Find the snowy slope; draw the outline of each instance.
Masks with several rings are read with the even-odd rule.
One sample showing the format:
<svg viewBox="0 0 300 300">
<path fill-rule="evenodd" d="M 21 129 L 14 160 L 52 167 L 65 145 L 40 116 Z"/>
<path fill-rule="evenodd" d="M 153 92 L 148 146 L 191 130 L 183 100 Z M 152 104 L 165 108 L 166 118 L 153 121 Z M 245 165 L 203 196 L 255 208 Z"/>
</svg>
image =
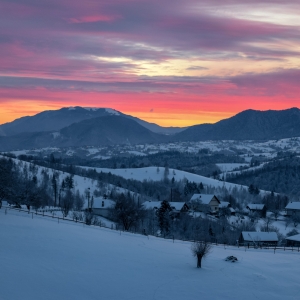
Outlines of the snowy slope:
<svg viewBox="0 0 300 300">
<path fill-rule="evenodd" d="M 94 169 L 98 172 L 110 173 L 116 175 L 120 176 L 126 179 L 132 179 L 140 181 L 148 180 L 146 181 L 159 181 L 164 179 L 164 173 L 165 167 L 153 167 L 137 168 L 119 169 L 99 168 L 85 167 L 81 167 L 87 169 Z M 227 189 L 231 189 L 235 187 L 239 188 L 242 187 L 248 190 L 248 187 L 232 183 L 226 182 L 221 181 L 195 174 L 175 169 L 170 168 L 168 177 L 170 180 L 174 177 L 176 181 L 184 180 L 186 179 L 198 183 L 202 182 L 204 185 L 218 187 L 226 187 Z M 261 193 L 264 193 L 266 191 L 261 190 Z"/>
<path fill-rule="evenodd" d="M 204 261 L 202 269 L 197 269 L 195 259 L 191 256 L 190 243 L 149 237 L 99 228 L 95 228 L 72 223 L 58 223 L 54 220 L 35 216 L 32 220 L 30 215 L 11 210 L 5 216 L 4 209 L 0 209 L 0 263 L 1 267 L 0 278 L 1 287 L 0 292 L 0 300 L 13 300 L 17 299 L 28 300 L 36 299 L 51 300 L 63 300 L 67 299 L 78 300 L 116 300 L 121 299 L 150 300 L 234 299 L 250 300 L 255 299 L 299 299 L 299 267 L 300 254 L 295 251 L 276 251 L 255 249 L 214 247 L 211 255 Z M 236 256 L 240 260 L 236 263 L 225 262 L 224 258 L 230 255 Z"/>
<path fill-rule="evenodd" d="M 90 188 L 90 195 L 94 195 L 94 191 L 98 189 L 97 187 L 98 183 L 97 181 L 92 179 L 76 175 L 73 176 L 74 184 L 74 190 L 75 194 L 78 190 L 81 195 L 85 195 L 85 191 Z M 39 183 L 40 182 L 42 181 L 42 173 L 47 171 L 50 176 L 51 176 L 55 173 L 59 175 L 58 182 L 59 186 L 61 184 L 62 180 L 71 175 L 70 173 L 59 171 L 44 167 L 36 165 L 37 170 L 38 170 L 36 175 Z M 126 189 L 115 186 L 111 184 L 106 184 L 107 192 L 107 193 L 112 190 L 114 189 L 116 193 L 126 193 L 130 192 L 133 196 L 136 194 Z M 22 161 L 18 159 L 13 159 L 18 165 L 20 169 L 24 168 L 25 164 L 29 169 L 30 163 L 28 162 Z M 84 208 L 88 207 L 87 206 L 87 199 L 85 199 L 85 203 Z M 0 158 L 7 158 L 4 156 L 0 155 Z"/>
</svg>

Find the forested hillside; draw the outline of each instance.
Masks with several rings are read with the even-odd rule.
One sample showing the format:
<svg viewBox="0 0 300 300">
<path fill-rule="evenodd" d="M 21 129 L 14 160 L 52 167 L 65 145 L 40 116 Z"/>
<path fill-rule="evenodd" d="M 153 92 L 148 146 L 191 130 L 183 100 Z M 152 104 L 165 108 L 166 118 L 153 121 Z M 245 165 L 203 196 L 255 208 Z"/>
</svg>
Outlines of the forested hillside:
<svg viewBox="0 0 300 300">
<path fill-rule="evenodd" d="M 233 183 L 243 184 L 248 185 L 253 184 L 261 189 L 273 191 L 280 193 L 286 194 L 297 199 L 300 195 L 300 157 L 291 155 L 291 156 L 277 159 L 270 162 L 266 164 L 261 168 L 255 170 L 249 171 L 244 171 L 241 173 L 227 174 L 226 180 Z"/>
</svg>

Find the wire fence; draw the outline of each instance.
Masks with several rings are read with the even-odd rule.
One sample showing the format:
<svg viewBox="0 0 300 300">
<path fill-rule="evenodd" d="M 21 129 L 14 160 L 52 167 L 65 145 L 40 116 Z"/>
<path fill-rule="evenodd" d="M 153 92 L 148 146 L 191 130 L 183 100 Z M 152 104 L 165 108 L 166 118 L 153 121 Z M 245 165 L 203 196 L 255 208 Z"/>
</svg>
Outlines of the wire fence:
<svg viewBox="0 0 300 300">
<path fill-rule="evenodd" d="M 73 218 L 55 216 L 53 212 L 60 211 L 60 209 L 54 208 L 44 210 L 34 211 L 27 210 L 20 208 L 16 208 L 8 206 L 2 206 L 2 210 L 1 208 L 0 211 L 3 211 L 6 216 L 11 210 L 21 212 L 30 215 L 33 220 L 35 216 L 40 216 L 52 219 L 57 219 L 57 223 L 60 223 L 60 221 L 65 221 L 78 224 L 87 225 L 94 227 L 97 227 L 105 229 L 114 230 L 120 232 L 127 232 L 133 234 L 138 234 L 145 235 L 149 240 L 149 236 L 150 236 L 172 241 L 173 243 L 178 242 L 188 242 L 193 243 L 198 240 L 179 239 L 174 237 L 174 235 L 164 236 L 146 234 L 142 232 L 133 231 L 129 230 L 129 231 L 120 230 L 118 226 L 111 224 L 111 227 L 107 226 L 102 222 L 94 224 L 88 224 L 82 220 L 78 220 Z M 224 244 L 216 242 L 207 242 L 214 246 L 223 247 L 226 249 L 235 249 L 239 248 L 247 250 L 253 249 L 270 250 L 275 252 L 278 251 L 283 251 L 300 252 L 300 246 L 293 247 L 293 246 L 288 247 L 286 246 L 279 246 L 264 244 L 259 244 L 261 245 L 247 243 L 234 245 L 230 244 Z M 50 215 L 48 214 L 50 211 Z"/>
</svg>

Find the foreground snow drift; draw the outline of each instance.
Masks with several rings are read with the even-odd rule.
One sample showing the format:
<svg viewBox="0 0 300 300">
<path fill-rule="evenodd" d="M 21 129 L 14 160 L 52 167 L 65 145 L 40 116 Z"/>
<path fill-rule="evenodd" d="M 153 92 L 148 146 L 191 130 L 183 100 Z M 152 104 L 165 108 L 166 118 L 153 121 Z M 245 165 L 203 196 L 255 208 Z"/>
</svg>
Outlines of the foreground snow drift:
<svg viewBox="0 0 300 300">
<path fill-rule="evenodd" d="M 299 299 L 299 270 L 300 254 L 296 252 L 289 252 L 265 250 L 249 250 L 232 248 L 214 247 L 213 252 L 203 263 L 203 269 L 196 269 L 196 262 L 191 254 L 190 243 L 186 242 L 168 240 L 114 231 L 108 229 L 89 227 L 73 223 L 62 222 L 49 218 L 34 216 L 11 210 L 5 216 L 3 207 L 0 211 L 0 263 L 1 267 L 0 278 L 0 300 L 21 299 L 71 299 L 75 300 L 104 299 L 160 299 L 277 299 Z M 229 254 L 237 257 L 239 262 L 233 263 L 224 260 Z"/>
</svg>

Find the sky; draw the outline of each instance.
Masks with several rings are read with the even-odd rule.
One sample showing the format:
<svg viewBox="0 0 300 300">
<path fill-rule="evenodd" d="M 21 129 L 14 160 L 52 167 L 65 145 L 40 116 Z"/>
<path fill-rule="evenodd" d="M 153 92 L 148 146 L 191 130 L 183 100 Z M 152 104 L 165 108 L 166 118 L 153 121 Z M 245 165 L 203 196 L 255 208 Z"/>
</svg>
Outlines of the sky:
<svg viewBox="0 0 300 300">
<path fill-rule="evenodd" d="M 0 0 L 0 125 L 26 115 L 32 115 L 45 110 L 51 110 L 69 106 L 109 107 L 164 126 L 185 126 L 204 123 L 213 123 L 247 109 L 267 110 L 272 109 L 277 110 L 300 106 L 300 0 L 105 0 Z"/>
</svg>

